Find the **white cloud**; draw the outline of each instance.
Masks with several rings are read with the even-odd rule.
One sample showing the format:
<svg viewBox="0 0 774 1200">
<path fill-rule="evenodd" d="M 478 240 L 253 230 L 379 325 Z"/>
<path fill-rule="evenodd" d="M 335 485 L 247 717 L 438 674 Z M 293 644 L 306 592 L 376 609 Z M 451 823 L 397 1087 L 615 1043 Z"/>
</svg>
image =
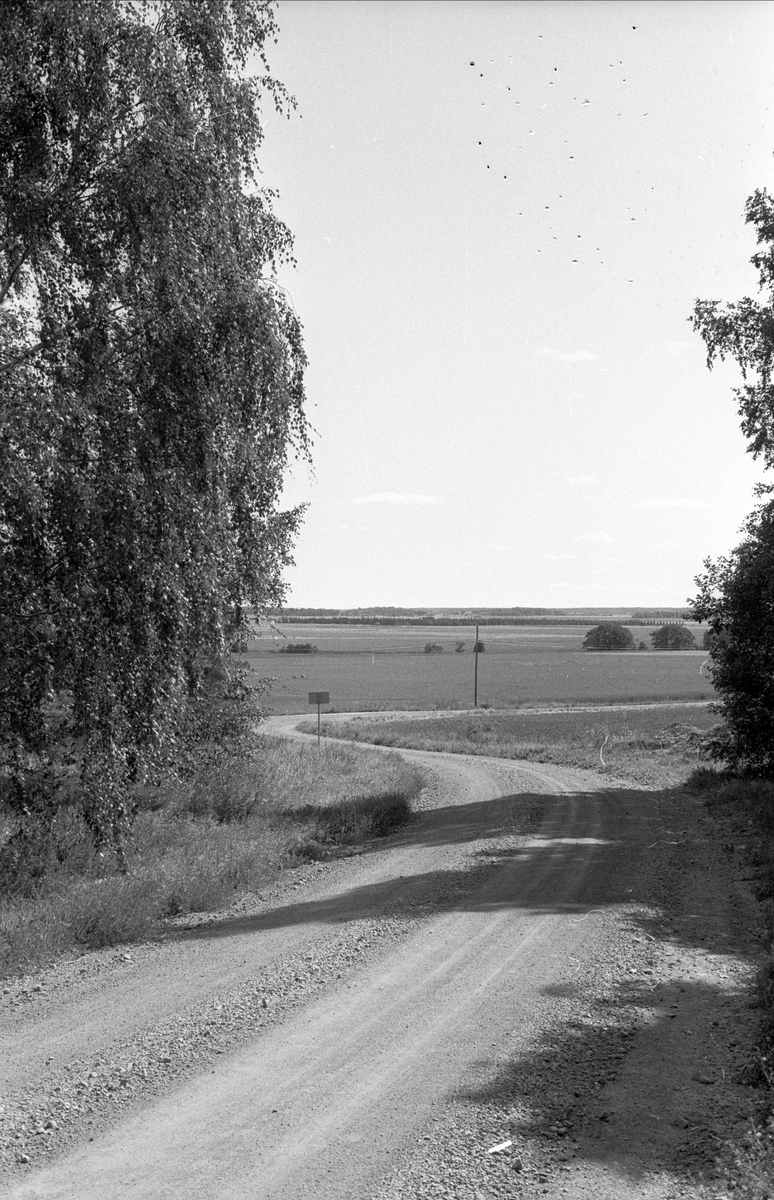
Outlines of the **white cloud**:
<svg viewBox="0 0 774 1200">
<path fill-rule="evenodd" d="M 351 503 L 358 504 L 382 504 L 398 506 L 439 505 L 443 503 L 440 497 L 422 494 L 390 492 L 382 492 L 354 498 Z"/>
<path fill-rule="evenodd" d="M 604 543 L 610 543 L 614 540 L 606 531 L 592 531 L 579 536 L 574 539 L 577 542 L 585 542 L 601 544 Z"/>
<path fill-rule="evenodd" d="M 542 357 L 561 362 L 589 362 L 598 360 L 598 355 L 583 349 L 575 351 L 562 351 L 552 347 L 544 346 L 535 351 L 536 355 Z"/>
<path fill-rule="evenodd" d="M 567 477 L 564 481 L 567 484 L 595 484 L 597 481 L 597 477 L 591 474 L 579 475 Z"/>
<path fill-rule="evenodd" d="M 652 498 L 639 500 L 636 507 L 640 509 L 679 509 L 699 511 L 710 511 L 715 507 L 700 500 L 681 498 Z"/>
</svg>

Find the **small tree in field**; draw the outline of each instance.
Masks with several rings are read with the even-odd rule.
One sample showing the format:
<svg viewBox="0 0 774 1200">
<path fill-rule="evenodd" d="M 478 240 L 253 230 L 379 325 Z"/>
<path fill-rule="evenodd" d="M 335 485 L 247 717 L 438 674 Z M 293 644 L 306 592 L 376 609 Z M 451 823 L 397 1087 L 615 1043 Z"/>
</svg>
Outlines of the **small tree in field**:
<svg viewBox="0 0 774 1200">
<path fill-rule="evenodd" d="M 676 625 L 664 625 L 651 634 L 653 648 L 660 650 L 676 650 L 697 649 L 697 644 L 693 634 L 686 626 Z"/>
<path fill-rule="evenodd" d="M 719 636 L 726 636 L 724 635 L 720 635 L 711 628 L 706 630 L 703 636 L 702 643 L 702 648 L 711 652 Z"/>
<path fill-rule="evenodd" d="M 614 622 L 602 622 L 602 623 L 588 631 L 583 642 L 583 649 L 597 651 L 621 650 L 634 649 L 635 645 L 633 635 L 629 629 Z"/>
</svg>

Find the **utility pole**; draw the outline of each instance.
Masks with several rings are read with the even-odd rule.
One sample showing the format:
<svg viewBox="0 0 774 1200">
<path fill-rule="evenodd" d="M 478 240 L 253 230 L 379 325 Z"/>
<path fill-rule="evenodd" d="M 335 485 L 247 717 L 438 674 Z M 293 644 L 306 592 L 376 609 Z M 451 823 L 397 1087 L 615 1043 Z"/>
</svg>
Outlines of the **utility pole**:
<svg viewBox="0 0 774 1200">
<path fill-rule="evenodd" d="M 477 692 L 479 640 L 479 627 L 477 623 L 474 647 L 474 708 L 477 708 Z"/>
</svg>

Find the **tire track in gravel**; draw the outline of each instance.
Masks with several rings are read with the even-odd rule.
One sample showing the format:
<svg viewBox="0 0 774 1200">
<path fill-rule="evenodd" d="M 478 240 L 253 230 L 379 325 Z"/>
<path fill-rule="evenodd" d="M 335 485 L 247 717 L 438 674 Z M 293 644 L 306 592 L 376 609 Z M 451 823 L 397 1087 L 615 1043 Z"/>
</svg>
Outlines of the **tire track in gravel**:
<svg viewBox="0 0 774 1200">
<path fill-rule="evenodd" d="M 40 1148 L 29 1165 L 9 1176 L 11 1198 L 185 1197 L 291 1200 L 444 1195 L 477 1198 L 547 1190 L 551 1172 L 541 1157 L 500 1160 L 486 1155 L 485 1139 L 494 1135 L 482 1113 L 505 1119 L 480 1088 L 460 1127 L 459 1096 L 471 1095 L 507 1052 L 526 1061 L 550 1029 L 593 1004 L 588 992 L 609 990 L 621 960 L 649 971 L 621 924 L 632 860 L 653 837 L 659 808 L 647 793 L 618 790 L 585 772 L 409 751 L 404 755 L 430 769 L 433 780 L 411 825 L 357 857 L 283 879 L 271 893 L 137 955 L 131 972 L 114 961 L 83 984 L 71 978 L 60 994 L 37 993 L 14 1017 L 18 1044 L 5 1093 L 14 1096 L 24 1134 L 9 1146 L 36 1146 L 32 1122 L 41 1122 L 65 1075 L 62 1058 L 75 1058 L 76 1073 L 99 1061 L 98 1082 L 110 1077 L 110 1064 L 146 1047 L 150 1078 L 120 1091 L 125 1107 L 111 1119 L 107 1102 L 94 1103 L 90 1127 L 76 1114 L 71 1147 L 52 1145 L 50 1166 L 42 1166 Z M 634 1171 L 604 1168 L 593 1186 L 599 1195 L 641 1197 Z M 176 1024 L 184 1030 L 172 1053 L 160 1053 Z M 287 732 L 297 718 L 275 719 L 268 732 Z M 90 1025 L 77 1028 L 77 1012 L 88 1012 Z M 422 1155 L 441 1139 L 444 1153 Z M 529 1123 L 528 1112 L 507 1118 Z"/>
<path fill-rule="evenodd" d="M 350 976 L 403 940 L 438 902 L 468 887 L 483 832 L 469 817 L 469 808 L 503 790 L 500 764 L 462 763 L 437 761 L 411 827 L 370 845 L 362 855 L 284 872 L 275 885 L 221 913 L 195 918 L 159 941 L 91 954 L 58 964 L 54 969 L 6 985 L 0 999 L 0 1169 L 6 1178 L 21 1165 L 34 1167 L 82 1139 L 93 1136 L 193 1074 L 221 1061 L 220 1057 L 282 1021 L 330 987 L 345 987 Z M 499 832 L 498 813 L 488 820 L 492 834 Z M 534 818 L 532 810 L 518 818 L 522 826 Z"/>
</svg>

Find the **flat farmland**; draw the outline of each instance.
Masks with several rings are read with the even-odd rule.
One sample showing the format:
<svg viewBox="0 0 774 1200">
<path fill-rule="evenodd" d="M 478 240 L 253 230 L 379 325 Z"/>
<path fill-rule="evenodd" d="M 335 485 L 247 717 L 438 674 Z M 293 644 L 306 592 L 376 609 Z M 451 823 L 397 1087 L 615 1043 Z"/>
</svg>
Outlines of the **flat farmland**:
<svg viewBox="0 0 774 1200">
<path fill-rule="evenodd" d="M 385 709 L 462 709 L 472 707 L 474 678 L 473 631 L 470 627 L 278 625 L 253 640 L 242 658 L 248 663 L 253 679 L 273 679 L 265 700 L 270 710 L 277 713 L 309 712 L 308 692 L 329 691 L 332 711 L 361 711 Z M 482 707 L 505 708 L 541 703 L 647 702 L 670 700 L 711 700 L 715 695 L 706 673 L 706 655 L 700 651 L 596 653 L 584 652 L 581 644 L 589 626 L 513 626 L 481 627 L 480 636 L 486 648 L 478 663 L 478 703 Z M 317 653 L 306 655 L 279 652 L 290 642 L 317 645 Z M 653 627 L 631 628 L 636 642 L 649 643 Z M 432 642 L 444 647 L 441 654 L 424 653 L 425 645 Z M 699 643 L 704 630 L 692 627 Z M 455 650 L 458 642 L 465 643 L 462 653 Z"/>
</svg>

